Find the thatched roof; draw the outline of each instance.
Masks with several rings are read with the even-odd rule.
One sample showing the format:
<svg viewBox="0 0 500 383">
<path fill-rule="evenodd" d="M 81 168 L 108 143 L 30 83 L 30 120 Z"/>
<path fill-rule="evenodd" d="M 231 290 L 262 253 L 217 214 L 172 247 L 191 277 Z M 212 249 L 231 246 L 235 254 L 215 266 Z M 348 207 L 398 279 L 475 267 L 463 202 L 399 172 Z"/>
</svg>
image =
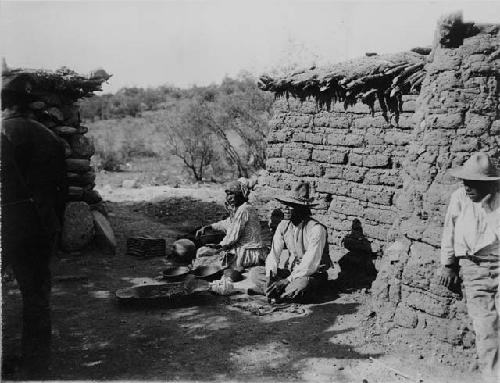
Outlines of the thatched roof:
<svg viewBox="0 0 500 383">
<path fill-rule="evenodd" d="M 384 117 L 388 120 L 388 112 L 395 114 L 397 120 L 401 107 L 402 94 L 418 94 L 425 74 L 424 69 L 427 56 L 412 51 L 395 54 L 385 55 L 373 55 L 340 63 L 324 68 L 311 68 L 282 77 L 274 78 L 265 75 L 260 78 L 259 86 L 262 90 L 274 92 L 277 97 L 293 97 L 303 100 L 310 97 L 314 98 L 320 106 L 326 105 L 329 111 L 332 102 L 344 102 L 345 108 L 360 101 L 370 106 L 372 113 L 375 100 L 379 101 Z"/>
<path fill-rule="evenodd" d="M 62 95 L 74 101 L 83 98 L 92 96 L 94 91 L 102 91 L 102 84 L 108 80 L 111 76 L 102 69 L 97 70 L 92 72 L 87 76 L 79 74 L 65 67 L 54 71 L 26 69 L 16 69 L 8 68 L 4 65 L 2 73 L 2 81 L 12 76 L 25 75 L 30 77 L 33 94 L 46 93 L 54 93 Z"/>
</svg>

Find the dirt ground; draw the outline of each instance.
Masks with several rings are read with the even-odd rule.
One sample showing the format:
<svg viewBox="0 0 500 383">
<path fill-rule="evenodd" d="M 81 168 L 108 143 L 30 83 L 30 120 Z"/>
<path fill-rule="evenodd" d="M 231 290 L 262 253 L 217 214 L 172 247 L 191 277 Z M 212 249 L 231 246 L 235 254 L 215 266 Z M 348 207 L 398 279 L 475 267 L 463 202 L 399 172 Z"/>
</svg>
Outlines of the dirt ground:
<svg viewBox="0 0 500 383">
<path fill-rule="evenodd" d="M 127 307 L 119 304 L 114 296 L 116 290 L 159 275 L 166 262 L 163 258 L 139 259 L 125 254 L 126 237 L 145 234 L 164 237 L 170 243 L 200 225 L 223 215 L 220 190 L 206 193 L 202 200 L 186 198 L 191 192 L 156 196 L 150 191 L 145 201 L 123 198 L 107 204 L 119 246 L 115 256 L 94 246 L 78 254 L 62 254 L 54 262 L 52 302 L 53 330 L 53 365 L 49 378 L 56 380 L 155 380 L 182 381 L 273 381 L 346 382 L 469 382 L 478 380 L 478 374 L 455 357 L 461 355 L 449 346 L 430 340 L 376 332 L 370 321 L 368 305 L 370 299 L 369 290 L 341 291 L 333 283 L 317 304 L 296 306 L 294 310 L 257 313 L 242 308 L 241 303 L 254 302 L 258 308 L 262 298 L 242 295 L 222 297 L 207 293 L 175 307 L 163 306 Z M 3 355 L 12 355 L 19 351 L 21 299 L 14 281 L 3 281 Z M 7 378 L 22 379 L 15 374 Z"/>
</svg>

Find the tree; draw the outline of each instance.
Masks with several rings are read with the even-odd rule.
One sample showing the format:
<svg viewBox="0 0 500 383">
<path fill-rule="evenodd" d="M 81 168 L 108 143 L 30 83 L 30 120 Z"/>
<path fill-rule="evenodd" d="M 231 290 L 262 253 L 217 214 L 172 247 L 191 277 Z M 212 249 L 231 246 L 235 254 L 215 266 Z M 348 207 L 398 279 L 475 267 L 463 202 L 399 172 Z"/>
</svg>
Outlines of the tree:
<svg viewBox="0 0 500 383">
<path fill-rule="evenodd" d="M 257 86 L 255 80 L 247 73 L 239 73 L 238 79 L 225 78 L 219 88 L 219 95 L 214 107 L 213 120 L 211 126 L 223 144 L 228 161 L 236 166 L 238 177 L 248 177 L 250 171 L 265 168 L 265 152 L 266 146 L 265 137 L 268 131 L 268 121 L 270 117 L 273 100 L 272 95 L 261 91 Z M 244 144 L 243 150 L 236 147 L 227 137 L 228 132 L 236 133 Z"/>
<path fill-rule="evenodd" d="M 177 117 L 167 129 L 167 139 L 170 146 L 171 153 L 181 159 L 186 167 L 190 170 L 197 181 L 201 181 L 205 173 L 206 169 L 216 157 L 212 132 L 206 128 L 205 118 L 206 113 L 201 104 L 194 102 L 190 102 L 186 106 L 181 108 Z"/>
</svg>

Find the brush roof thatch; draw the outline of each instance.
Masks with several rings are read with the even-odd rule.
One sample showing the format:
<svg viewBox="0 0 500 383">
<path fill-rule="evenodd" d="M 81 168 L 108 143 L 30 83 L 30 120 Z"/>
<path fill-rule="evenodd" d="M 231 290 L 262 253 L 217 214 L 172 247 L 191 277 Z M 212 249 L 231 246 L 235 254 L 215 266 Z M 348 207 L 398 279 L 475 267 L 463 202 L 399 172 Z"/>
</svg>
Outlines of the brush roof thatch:
<svg viewBox="0 0 500 383">
<path fill-rule="evenodd" d="M 53 93 L 64 96 L 73 101 L 77 101 L 78 99 L 92 96 L 94 92 L 102 90 L 102 84 L 108 80 L 111 76 L 102 69 L 95 70 L 86 76 L 77 73 L 65 67 L 55 71 L 26 69 L 19 68 L 15 69 L 7 68 L 5 63 L 2 72 L 2 80 L 4 81 L 9 78 L 21 75 L 28 76 L 32 87 L 32 94 L 42 94 Z"/>
<path fill-rule="evenodd" d="M 344 102 L 345 108 L 359 101 L 369 105 L 373 115 L 374 109 L 374 102 L 378 99 L 385 119 L 389 121 L 388 112 L 394 113 L 397 122 L 401 107 L 403 94 L 418 94 L 425 74 L 424 67 L 428 56 L 411 51 L 396 54 L 374 55 L 351 60 L 323 68 L 312 68 L 275 78 L 263 74 L 259 81 L 259 86 L 262 90 L 274 92 L 276 97 L 287 97 L 291 96 L 303 100 L 312 96 L 321 107 L 325 105 L 329 111 L 333 102 Z"/>
</svg>

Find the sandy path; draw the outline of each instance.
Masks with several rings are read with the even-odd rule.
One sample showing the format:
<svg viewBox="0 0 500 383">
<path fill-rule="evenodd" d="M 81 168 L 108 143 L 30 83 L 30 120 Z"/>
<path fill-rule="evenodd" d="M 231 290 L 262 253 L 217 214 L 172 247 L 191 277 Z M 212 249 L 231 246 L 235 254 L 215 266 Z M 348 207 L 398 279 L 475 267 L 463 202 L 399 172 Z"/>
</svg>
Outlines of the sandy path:
<svg viewBox="0 0 500 383">
<path fill-rule="evenodd" d="M 169 186 L 143 186 L 139 188 L 114 188 L 108 185 L 104 185 L 96 188 L 105 201 L 114 202 L 153 202 L 169 198 L 178 197 L 191 197 L 206 202 L 210 202 L 223 203 L 225 196 L 223 189 L 219 186 L 182 187 L 176 188 Z"/>
</svg>

